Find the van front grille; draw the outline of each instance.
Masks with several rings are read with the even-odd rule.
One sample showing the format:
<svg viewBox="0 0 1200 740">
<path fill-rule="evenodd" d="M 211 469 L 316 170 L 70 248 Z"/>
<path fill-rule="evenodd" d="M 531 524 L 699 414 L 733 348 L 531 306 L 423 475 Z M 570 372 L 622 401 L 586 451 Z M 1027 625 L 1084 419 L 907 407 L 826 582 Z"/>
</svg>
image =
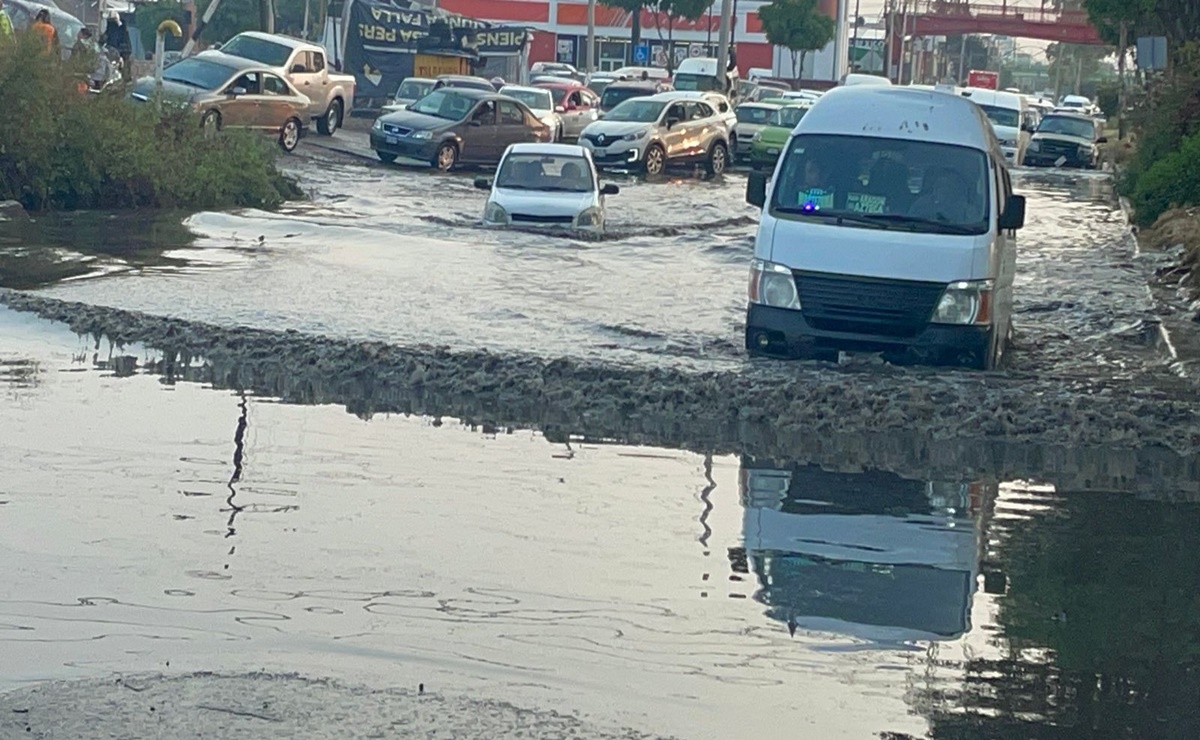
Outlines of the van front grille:
<svg viewBox="0 0 1200 740">
<path fill-rule="evenodd" d="M 928 323 L 946 286 L 939 283 L 864 278 L 796 271 L 794 275 L 803 314 L 812 327 L 820 330 L 897 337 L 912 337 L 921 332 Z"/>
</svg>

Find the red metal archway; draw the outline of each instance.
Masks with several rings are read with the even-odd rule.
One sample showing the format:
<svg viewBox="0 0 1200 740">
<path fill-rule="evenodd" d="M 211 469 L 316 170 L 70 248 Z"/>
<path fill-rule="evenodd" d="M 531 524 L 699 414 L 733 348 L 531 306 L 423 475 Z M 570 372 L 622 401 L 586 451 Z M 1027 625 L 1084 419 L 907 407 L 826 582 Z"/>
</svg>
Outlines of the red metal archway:
<svg viewBox="0 0 1200 740">
<path fill-rule="evenodd" d="M 908 16 L 896 15 L 894 19 L 897 29 L 903 28 L 905 36 L 921 37 L 972 34 L 988 34 L 1087 45 L 1104 45 L 1096 28 L 1090 22 L 1085 11 L 1048 8 L 1032 8 L 1006 5 L 984 5 L 952 0 L 917 0 L 915 10 L 909 12 Z"/>
</svg>

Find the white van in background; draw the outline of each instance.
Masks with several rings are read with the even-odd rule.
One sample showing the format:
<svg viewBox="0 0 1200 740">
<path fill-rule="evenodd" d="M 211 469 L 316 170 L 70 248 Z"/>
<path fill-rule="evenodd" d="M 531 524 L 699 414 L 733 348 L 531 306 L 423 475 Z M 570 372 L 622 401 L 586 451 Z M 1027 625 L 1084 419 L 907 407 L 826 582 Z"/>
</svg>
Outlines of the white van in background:
<svg viewBox="0 0 1200 740">
<path fill-rule="evenodd" d="M 962 94 L 981 107 L 991 123 L 1006 159 L 1012 166 L 1017 166 L 1022 162 L 1034 125 L 1024 97 L 1018 94 L 981 88 L 968 87 L 963 90 Z"/>
<path fill-rule="evenodd" d="M 1016 258 L 1015 231 L 1024 225 L 1025 198 L 1013 194 L 1005 157 L 981 108 L 963 97 L 900 87 L 855 86 L 834 88 L 816 102 L 792 132 L 769 182 L 765 173 L 750 173 L 746 201 L 762 208 L 751 273 L 745 339 L 749 354 L 789 358 L 835 356 L 841 350 L 879 352 L 896 359 L 992 369 L 1002 357 L 1011 335 L 1012 295 Z"/>
<path fill-rule="evenodd" d="M 717 58 L 694 57 L 682 60 L 675 72 L 672 82 L 675 90 L 693 92 L 714 92 L 723 94 L 736 104 L 737 100 L 739 75 L 736 67 L 727 71 L 723 77 L 719 72 Z"/>
</svg>

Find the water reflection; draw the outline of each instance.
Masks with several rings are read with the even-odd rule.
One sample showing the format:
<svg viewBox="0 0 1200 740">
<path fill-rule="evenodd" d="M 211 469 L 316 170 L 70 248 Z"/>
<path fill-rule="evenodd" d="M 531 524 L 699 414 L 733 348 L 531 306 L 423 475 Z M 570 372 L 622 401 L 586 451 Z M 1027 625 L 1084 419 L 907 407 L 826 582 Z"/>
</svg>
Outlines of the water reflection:
<svg viewBox="0 0 1200 740">
<path fill-rule="evenodd" d="M 969 613 L 979 567 L 985 507 L 994 499 L 996 486 L 984 483 L 967 484 L 912 481 L 887 472 L 833 473 L 812 465 L 780 465 L 743 456 L 740 482 L 745 550 L 731 553 L 731 561 L 754 573 L 760 587 L 754 598 L 767 606 L 767 616 L 787 624 L 793 634 L 797 628 L 829 631 L 881 642 L 952 639 L 970 630 Z"/>
</svg>

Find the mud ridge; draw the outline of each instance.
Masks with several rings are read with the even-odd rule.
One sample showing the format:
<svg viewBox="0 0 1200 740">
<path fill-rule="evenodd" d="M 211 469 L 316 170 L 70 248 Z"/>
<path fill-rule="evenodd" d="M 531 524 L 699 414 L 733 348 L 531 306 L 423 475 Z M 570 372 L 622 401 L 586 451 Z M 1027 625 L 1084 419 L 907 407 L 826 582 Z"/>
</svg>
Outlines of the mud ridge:
<svg viewBox="0 0 1200 740">
<path fill-rule="evenodd" d="M 445 415 L 495 426 L 532 428 L 710 451 L 784 452 L 792 444 L 849 435 L 885 435 L 960 446 L 966 441 L 1064 447 L 1104 447 L 1114 450 L 1160 450 L 1188 456 L 1200 449 L 1200 403 L 1193 393 L 1142 388 L 1133 384 L 871 366 L 829 367 L 806 363 L 753 362 L 734 370 L 704 372 L 677 368 L 638 368 L 589 361 L 335 339 L 296 332 L 216 326 L 11 292 L 0 292 L 0 303 L 69 325 L 76 333 L 109 340 L 118 346 L 140 343 L 164 354 L 151 370 L 170 376 L 201 375 L 219 387 L 246 389 L 304 404 L 315 398 L 336 399 L 358 416 L 395 412 Z"/>
</svg>

